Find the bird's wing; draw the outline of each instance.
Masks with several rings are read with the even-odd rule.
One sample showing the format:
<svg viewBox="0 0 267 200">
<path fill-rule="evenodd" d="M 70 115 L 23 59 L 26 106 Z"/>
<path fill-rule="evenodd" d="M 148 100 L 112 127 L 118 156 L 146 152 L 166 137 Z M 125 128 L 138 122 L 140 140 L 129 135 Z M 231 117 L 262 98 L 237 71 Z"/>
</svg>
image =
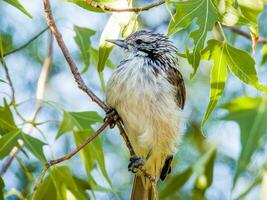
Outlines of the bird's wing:
<svg viewBox="0 0 267 200">
<path fill-rule="evenodd" d="M 182 75 L 179 71 L 178 69 L 172 67 L 168 69 L 167 76 L 169 82 L 175 87 L 176 91 L 176 102 L 178 106 L 182 109 L 184 108 L 185 100 L 186 96 L 186 92 L 184 82 Z"/>
</svg>

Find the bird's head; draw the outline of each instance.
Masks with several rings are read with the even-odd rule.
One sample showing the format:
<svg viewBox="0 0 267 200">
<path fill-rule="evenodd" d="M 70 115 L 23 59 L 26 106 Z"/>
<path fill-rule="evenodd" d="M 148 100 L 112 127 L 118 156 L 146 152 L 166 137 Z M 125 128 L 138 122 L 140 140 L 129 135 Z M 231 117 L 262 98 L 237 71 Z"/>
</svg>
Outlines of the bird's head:
<svg viewBox="0 0 267 200">
<path fill-rule="evenodd" d="M 168 37 L 162 34 L 155 33 L 148 31 L 144 30 L 140 30 L 136 32 L 135 32 L 130 35 L 124 40 L 106 40 L 109 42 L 113 43 L 118 46 L 123 48 L 124 49 L 129 53 L 135 56 L 141 56 L 153 58 L 163 57 L 168 56 L 175 55 L 177 50 L 176 49 L 172 42 L 168 39 Z"/>
</svg>

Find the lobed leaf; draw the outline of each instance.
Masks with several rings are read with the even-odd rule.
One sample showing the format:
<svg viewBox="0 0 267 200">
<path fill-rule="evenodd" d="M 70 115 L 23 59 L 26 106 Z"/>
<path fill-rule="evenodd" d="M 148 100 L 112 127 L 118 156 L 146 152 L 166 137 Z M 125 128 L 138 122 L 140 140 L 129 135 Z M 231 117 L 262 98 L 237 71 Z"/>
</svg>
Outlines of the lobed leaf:
<svg viewBox="0 0 267 200">
<path fill-rule="evenodd" d="M 265 92 L 267 91 L 267 87 L 259 82 L 257 74 L 255 67 L 255 62 L 251 56 L 246 52 L 239 49 L 235 48 L 228 43 L 215 40 L 209 40 L 207 47 L 203 51 L 203 58 L 207 60 L 213 59 L 214 64 L 212 68 L 210 81 L 211 83 L 210 99 L 209 104 L 207 108 L 205 116 L 202 122 L 202 127 L 204 125 L 217 104 L 223 92 L 225 86 L 225 82 L 227 77 L 227 68 L 238 78 L 245 83 L 250 85 L 260 90 Z"/>
<path fill-rule="evenodd" d="M 178 31 L 179 31 L 187 27 L 196 19 L 196 23 L 199 28 L 190 33 L 190 37 L 194 40 L 194 47 L 193 52 L 188 54 L 188 60 L 190 64 L 192 64 L 194 70 L 191 75 L 191 79 L 195 74 L 200 62 L 201 55 L 200 51 L 203 49 L 205 40 L 208 32 L 211 31 L 214 25 L 219 19 L 219 15 L 217 9 L 214 4 L 213 0 L 190 0 L 186 1 L 178 2 L 173 2 L 173 4 L 176 8 L 176 12 L 173 18 L 170 22 L 168 29 L 168 34 L 171 35 Z"/>
</svg>

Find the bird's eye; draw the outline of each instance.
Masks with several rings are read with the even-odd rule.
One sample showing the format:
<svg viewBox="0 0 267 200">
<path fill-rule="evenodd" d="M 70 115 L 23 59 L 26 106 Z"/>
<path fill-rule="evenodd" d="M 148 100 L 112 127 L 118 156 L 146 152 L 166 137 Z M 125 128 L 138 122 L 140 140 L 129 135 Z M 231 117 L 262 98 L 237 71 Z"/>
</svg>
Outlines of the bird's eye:
<svg viewBox="0 0 267 200">
<path fill-rule="evenodd" d="M 136 44 L 140 45 L 143 41 L 141 39 L 137 39 L 136 42 Z"/>
</svg>

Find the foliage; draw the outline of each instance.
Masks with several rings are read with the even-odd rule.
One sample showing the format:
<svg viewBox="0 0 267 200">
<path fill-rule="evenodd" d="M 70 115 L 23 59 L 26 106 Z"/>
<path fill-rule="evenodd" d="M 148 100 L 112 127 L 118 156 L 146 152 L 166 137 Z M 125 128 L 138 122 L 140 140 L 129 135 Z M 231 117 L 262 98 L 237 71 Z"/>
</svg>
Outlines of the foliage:
<svg viewBox="0 0 267 200">
<path fill-rule="evenodd" d="M 106 43 L 106 39 L 126 38 L 131 33 L 142 28 L 164 32 L 170 36 L 176 46 L 182 45 L 183 52 L 176 52 L 186 59 L 178 58 L 181 62 L 179 68 L 185 80 L 188 93 L 186 109 L 190 111 L 184 137 L 180 145 L 172 167 L 172 172 L 165 182 L 159 183 L 160 199 L 224 199 L 219 195 L 212 196 L 208 191 L 215 193 L 221 189 L 215 188 L 221 177 L 217 177 L 218 165 L 222 165 L 230 171 L 232 184 L 229 191 L 223 187 L 225 193 L 231 193 L 235 196 L 256 195 L 249 192 L 260 184 L 266 171 L 266 158 L 260 154 L 265 150 L 267 127 L 266 66 L 267 56 L 266 27 L 259 26 L 259 17 L 267 16 L 266 1 L 260 0 L 186 0 L 166 1 L 164 6 L 147 10 L 151 15 L 140 12 L 105 12 L 108 7 L 119 9 L 138 7 L 149 4 L 147 1 L 117 0 L 97 0 L 93 1 L 75 0 L 66 0 L 63 4 L 86 15 L 86 26 L 74 19 L 59 6 L 52 6 L 56 21 L 68 46 L 74 43 L 71 53 L 77 53 L 81 66 L 79 70 L 89 85 L 98 96 L 104 97 L 106 78 L 122 58 L 114 52 L 112 43 Z M 35 27 L 37 35 L 31 38 L 19 37 L 15 30 L 17 23 L 1 20 L 7 17 L 0 13 L 0 45 L 0 59 L 1 63 L 0 82 L 1 101 L 0 106 L 0 200 L 9 199 L 12 195 L 16 199 L 27 199 L 33 197 L 37 199 L 128 199 L 131 180 L 126 175 L 129 156 L 125 149 L 119 145 L 118 134 L 111 131 L 96 138 L 79 152 L 79 156 L 61 165 L 50 168 L 34 197 L 30 190 L 34 185 L 42 167 L 50 160 L 65 154 L 81 144 L 94 133 L 103 122 L 103 114 L 91 106 L 90 101 L 82 96 L 75 96 L 69 83 L 72 79 L 59 49 L 54 48 L 54 52 L 49 49 L 46 56 L 47 40 L 42 20 Z M 39 21 L 38 17 L 31 7 L 16 0 L 4 0 L 0 5 L 10 5 L 1 7 L 1 11 L 15 8 L 15 12 L 25 14 L 25 24 Z M 239 154 L 227 153 L 224 147 L 221 134 L 226 132 L 229 125 L 234 131 L 235 126 L 239 128 L 240 139 L 235 143 L 240 143 Z M 19 174 L 16 180 L 17 184 L 12 183 L 12 188 L 7 173 L 3 172 L 4 167 L 13 174 Z M 66 26 L 62 22 L 66 24 L 74 23 L 70 25 L 73 36 L 65 39 Z M 47 77 L 43 71 L 53 54 L 53 58 Z M 231 138 L 227 138 L 227 147 L 235 144 L 232 140 L 237 133 L 233 131 Z M 91 23 L 97 18 L 106 20 L 104 25 Z M 39 98 L 39 91 L 47 87 L 45 98 Z M 11 161 L 12 167 L 5 165 L 13 154 L 17 163 Z M 66 84 L 61 77 L 61 73 L 67 73 L 68 78 Z M 248 181 L 247 185 L 239 184 L 244 178 Z M 205 87 L 210 86 L 209 100 Z M 192 71 L 189 76 L 187 65 L 191 66 Z M 21 30 L 28 31 L 26 27 L 20 26 Z M 100 79 L 100 83 L 96 82 L 95 75 Z M 219 142 L 212 140 L 214 134 Z M 257 156 L 261 156 L 261 161 L 257 161 Z M 19 150 L 18 154 L 14 153 L 15 148 Z M 36 77 L 40 70 L 40 78 Z M 59 12 L 64 12 L 62 17 Z M 15 100 L 11 101 L 13 95 Z M 153 23 L 158 23 L 156 27 Z"/>
</svg>

